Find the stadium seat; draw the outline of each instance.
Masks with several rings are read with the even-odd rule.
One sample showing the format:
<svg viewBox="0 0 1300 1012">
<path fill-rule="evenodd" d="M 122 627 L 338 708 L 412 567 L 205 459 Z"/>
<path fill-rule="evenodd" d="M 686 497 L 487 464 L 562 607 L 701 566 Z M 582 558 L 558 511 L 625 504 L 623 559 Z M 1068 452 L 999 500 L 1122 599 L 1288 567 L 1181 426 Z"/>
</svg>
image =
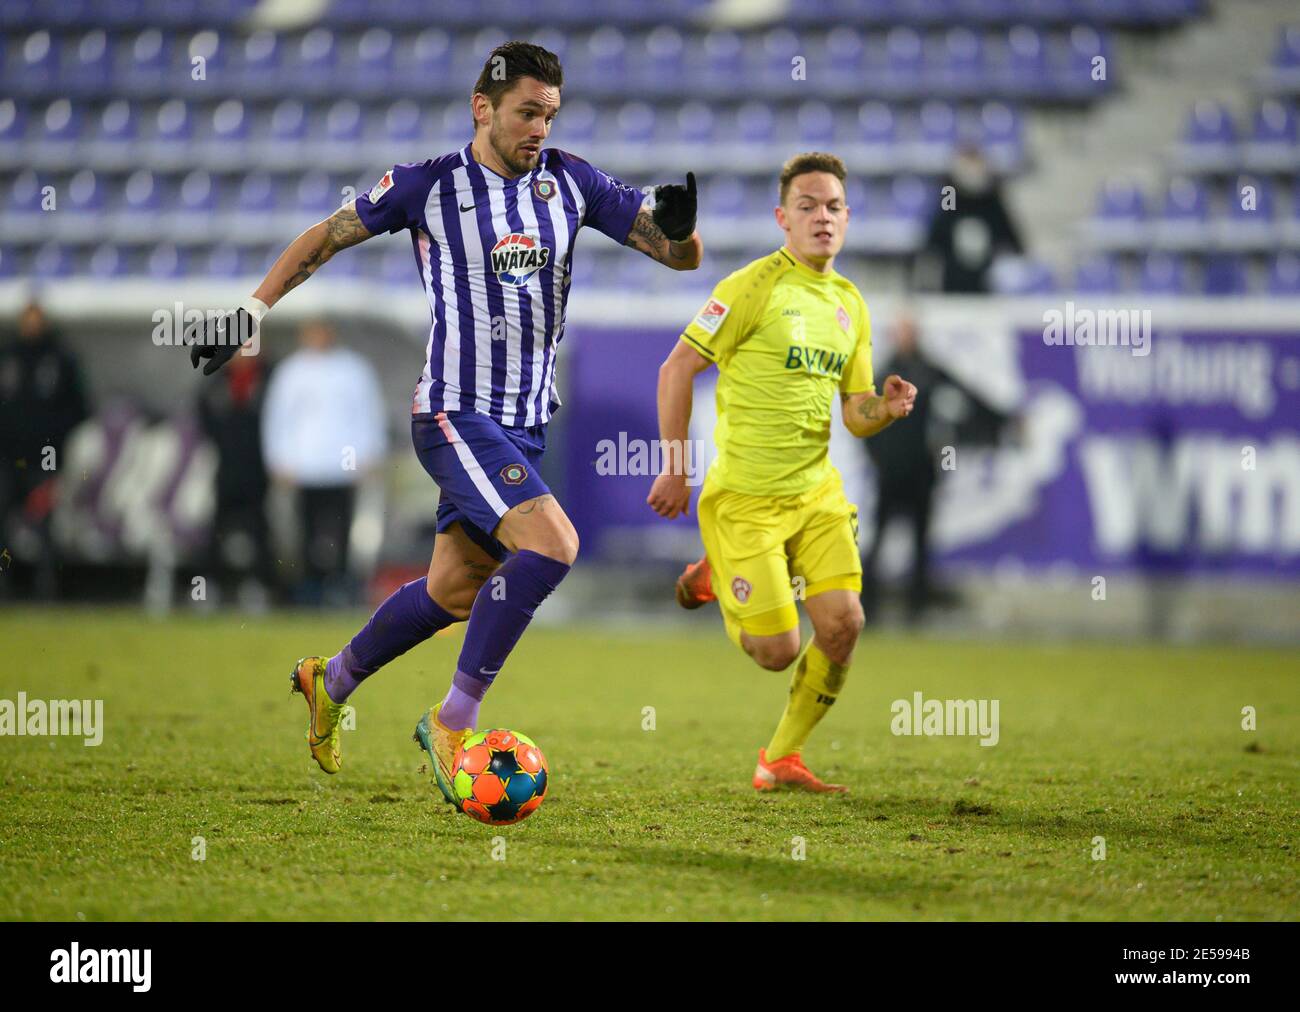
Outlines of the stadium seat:
<svg viewBox="0 0 1300 1012">
<path fill-rule="evenodd" d="M 1236 130 L 1229 110 L 1221 102 L 1199 101 L 1193 105 L 1177 156 L 1182 166 L 1189 171 L 1203 171 L 1226 170 L 1236 166 L 1238 157 Z"/>
<path fill-rule="evenodd" d="M 1270 249 L 1277 240 L 1276 213 L 1273 189 L 1267 179 L 1243 176 L 1228 184 L 1224 192 L 1224 205 L 1227 213 L 1215 222 L 1217 245 L 1225 250 Z"/>
<path fill-rule="evenodd" d="M 111 55 L 107 33 L 102 29 L 95 28 L 85 33 L 77 42 L 75 49 L 68 53 L 60 75 L 60 91 L 64 94 L 80 97 L 90 96 L 101 97 L 110 86 L 111 74 Z"/>
<path fill-rule="evenodd" d="M 1216 254 L 1207 258 L 1203 274 L 1203 291 L 1206 296 L 1215 297 L 1240 296 L 1247 292 L 1247 275 L 1244 261 L 1238 256 L 1227 254 Z"/>
<path fill-rule="evenodd" d="M 1138 290 L 1144 294 L 1158 296 L 1175 296 L 1187 293 L 1187 276 L 1186 265 L 1182 259 L 1172 254 L 1161 252 L 1152 252 L 1146 256 L 1142 262 L 1138 283 Z"/>
<path fill-rule="evenodd" d="M 150 27 L 119 43 L 119 49 L 125 47 L 127 51 L 120 73 L 121 88 L 127 95 L 150 96 L 160 94 L 166 89 L 173 41 L 155 27 Z"/>
<path fill-rule="evenodd" d="M 1294 108 L 1289 103 L 1271 98 L 1263 101 L 1256 110 L 1250 137 L 1242 146 L 1242 160 L 1246 168 L 1256 171 L 1293 171 L 1300 162 L 1300 150 L 1297 146 L 1297 122 Z"/>
<path fill-rule="evenodd" d="M 1190 177 L 1175 177 L 1168 184 L 1160 219 L 1156 223 L 1154 238 L 1156 244 L 1165 249 L 1194 249 L 1206 246 L 1212 232 L 1209 220 L 1208 196 L 1204 184 Z"/>
<path fill-rule="evenodd" d="M 1075 273 L 1074 290 L 1081 295 L 1105 295 L 1116 294 L 1121 290 L 1122 282 L 1118 262 L 1111 256 L 1099 255 L 1088 259 L 1078 265 Z"/>
<path fill-rule="evenodd" d="M 1291 251 L 1284 251 L 1277 254 L 1270 263 L 1267 290 L 1270 295 L 1285 297 L 1300 297 L 1300 256 Z"/>
</svg>

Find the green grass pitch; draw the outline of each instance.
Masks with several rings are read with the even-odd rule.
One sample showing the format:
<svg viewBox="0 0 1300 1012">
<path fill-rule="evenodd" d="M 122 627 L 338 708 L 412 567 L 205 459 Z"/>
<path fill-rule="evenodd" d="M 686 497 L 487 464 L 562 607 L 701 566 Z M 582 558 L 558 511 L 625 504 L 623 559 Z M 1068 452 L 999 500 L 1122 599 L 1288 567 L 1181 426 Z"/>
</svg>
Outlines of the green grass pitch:
<svg viewBox="0 0 1300 1012">
<path fill-rule="evenodd" d="M 103 698 L 105 738 L 98 748 L 68 738 L 0 737 L 0 917 L 8 919 L 605 919 L 1294 919 L 1297 915 L 1297 786 L 1300 782 L 1300 685 L 1293 651 L 1235 648 L 985 643 L 888 634 L 864 638 L 844 692 L 805 753 L 814 770 L 852 786 L 848 797 L 758 796 L 749 785 L 755 757 L 782 709 L 787 678 L 760 670 L 728 644 L 717 622 L 643 629 L 537 628 L 527 634 L 484 705 L 484 724 L 513 727 L 535 737 L 551 763 L 551 796 L 526 824 L 499 829 L 479 825 L 440 802 L 409 735 L 423 708 L 442 696 L 459 646 L 459 635 L 435 638 L 385 669 L 355 694 L 356 728 L 344 733 L 344 771 L 330 778 L 315 769 L 304 744 L 305 705 L 287 691 L 290 668 L 299 655 L 337 650 L 365 616 L 183 617 L 157 622 L 132 612 L 9 609 L 1 615 L 0 698 Z M 982 748 L 975 737 L 906 737 L 890 734 L 891 702 L 922 690 L 926 698 L 999 699 L 1000 743 Z M 1258 730 L 1241 729 L 1244 706 L 1256 708 Z M 1105 838 L 1105 859 L 1094 859 L 1096 836 Z"/>
</svg>

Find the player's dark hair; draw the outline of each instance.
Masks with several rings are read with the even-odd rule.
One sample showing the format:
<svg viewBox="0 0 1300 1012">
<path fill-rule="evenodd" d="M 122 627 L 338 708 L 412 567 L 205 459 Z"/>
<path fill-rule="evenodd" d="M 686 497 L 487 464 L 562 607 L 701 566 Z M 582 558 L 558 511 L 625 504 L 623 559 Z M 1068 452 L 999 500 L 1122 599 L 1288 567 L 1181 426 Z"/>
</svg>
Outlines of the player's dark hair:
<svg viewBox="0 0 1300 1012">
<path fill-rule="evenodd" d="M 840 158 L 830 153 L 818 152 L 806 152 L 794 156 L 784 163 L 779 178 L 779 203 L 784 204 L 791 183 L 798 176 L 813 172 L 826 172 L 835 176 L 843 185 L 846 181 L 847 175 L 845 164 Z"/>
<path fill-rule="evenodd" d="M 529 77 L 561 90 L 563 86 L 563 72 L 559 58 L 553 53 L 538 45 L 520 41 L 510 41 L 497 46 L 488 57 L 475 84 L 473 94 L 481 93 L 487 96 L 495 110 L 502 96 L 511 89 L 519 78 Z"/>
</svg>

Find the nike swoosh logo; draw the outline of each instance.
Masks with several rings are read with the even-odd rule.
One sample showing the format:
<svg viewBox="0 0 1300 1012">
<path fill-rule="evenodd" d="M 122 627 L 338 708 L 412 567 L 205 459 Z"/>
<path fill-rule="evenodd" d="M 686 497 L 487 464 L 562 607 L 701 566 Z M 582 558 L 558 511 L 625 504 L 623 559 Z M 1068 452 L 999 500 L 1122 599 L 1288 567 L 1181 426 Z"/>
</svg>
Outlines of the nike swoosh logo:
<svg viewBox="0 0 1300 1012">
<path fill-rule="evenodd" d="M 467 212 L 473 209 L 476 205 L 472 203 L 468 205 L 460 205 L 460 211 L 463 213 Z"/>
</svg>

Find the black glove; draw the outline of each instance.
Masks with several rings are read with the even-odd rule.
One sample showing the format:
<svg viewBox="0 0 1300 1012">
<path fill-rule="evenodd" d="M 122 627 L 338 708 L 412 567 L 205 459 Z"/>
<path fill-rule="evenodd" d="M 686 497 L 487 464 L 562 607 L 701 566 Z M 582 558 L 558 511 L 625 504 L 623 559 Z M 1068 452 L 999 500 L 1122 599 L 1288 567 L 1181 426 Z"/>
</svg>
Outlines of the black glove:
<svg viewBox="0 0 1300 1012">
<path fill-rule="evenodd" d="M 695 232 L 697 208 L 696 184 L 693 172 L 687 172 L 686 185 L 661 185 L 654 188 L 655 204 L 652 216 L 654 222 L 670 241 L 679 242 L 687 239 Z"/>
<path fill-rule="evenodd" d="M 241 308 L 219 317 L 208 317 L 189 326 L 183 334 L 183 343 L 190 346 L 190 359 L 193 367 L 198 368 L 201 359 L 209 359 L 203 370 L 204 375 L 211 375 L 229 361 L 240 347 L 251 339 L 258 324 L 247 310 Z"/>
</svg>

